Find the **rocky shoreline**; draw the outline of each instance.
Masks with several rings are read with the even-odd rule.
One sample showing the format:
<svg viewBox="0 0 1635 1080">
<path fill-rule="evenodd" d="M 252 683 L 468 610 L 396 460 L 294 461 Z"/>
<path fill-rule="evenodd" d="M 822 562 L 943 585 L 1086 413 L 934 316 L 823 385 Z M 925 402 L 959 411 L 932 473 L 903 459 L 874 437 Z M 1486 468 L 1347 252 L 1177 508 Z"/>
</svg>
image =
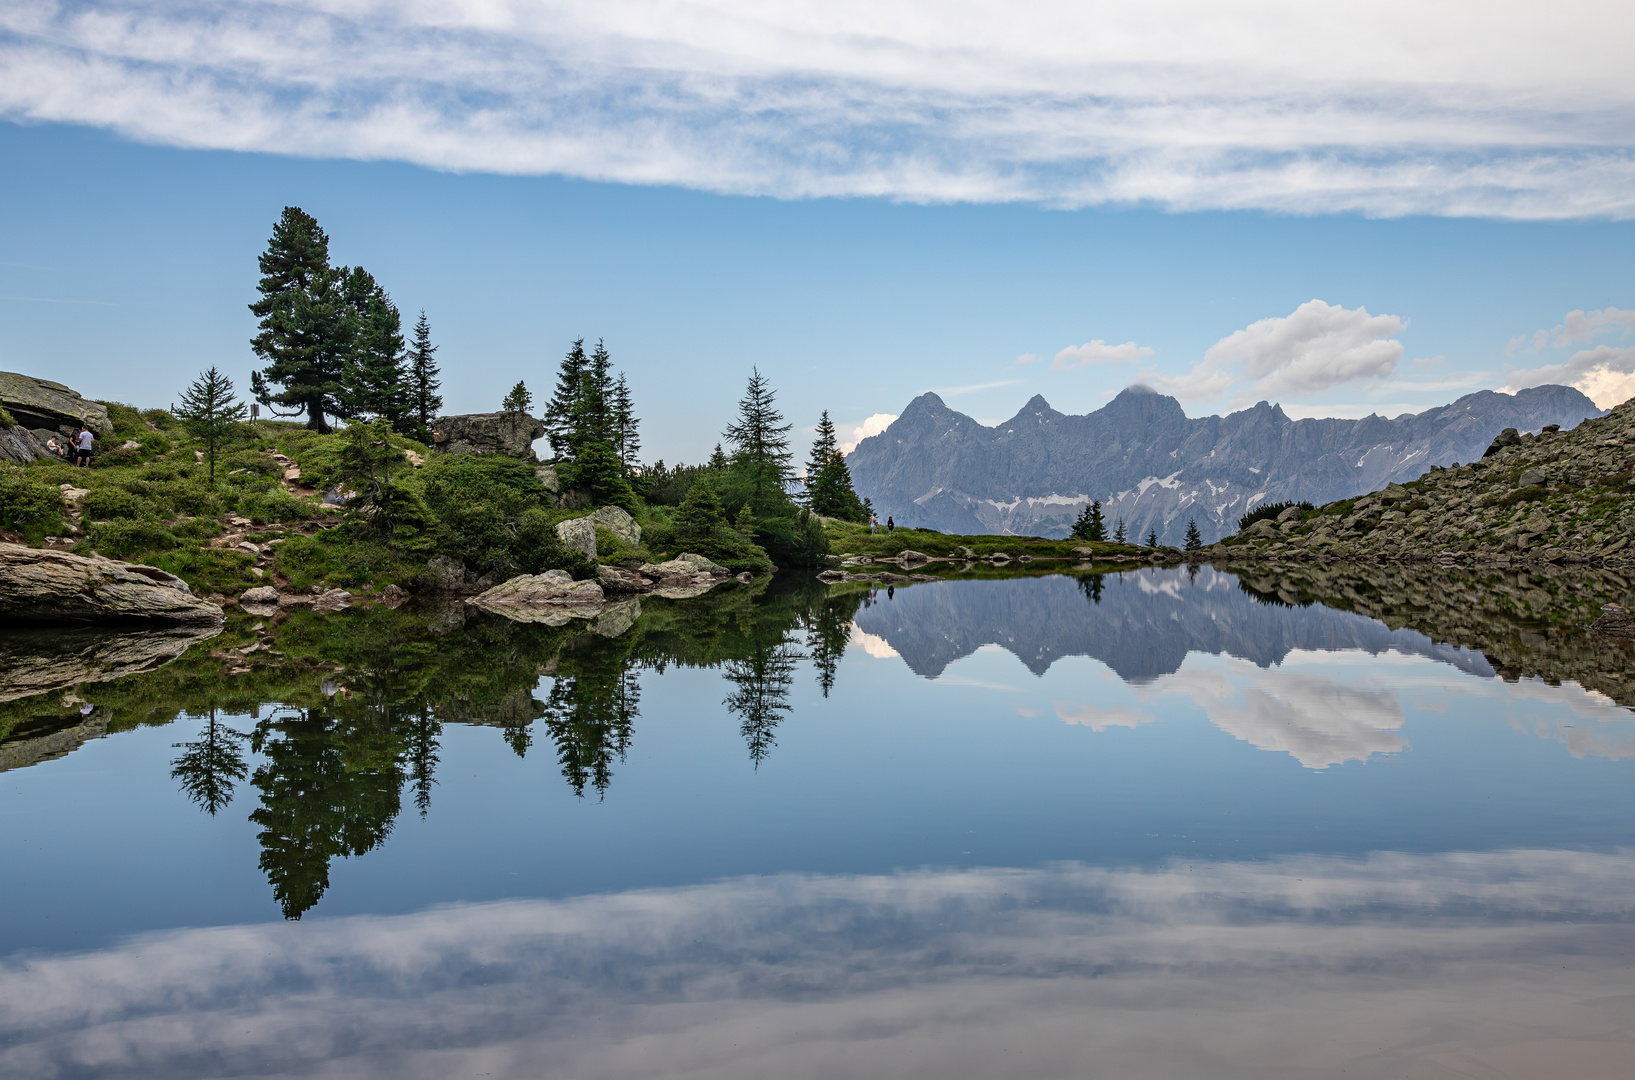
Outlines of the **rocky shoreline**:
<svg viewBox="0 0 1635 1080">
<path fill-rule="evenodd" d="M 1289 507 L 1277 518 L 1259 520 L 1236 535 L 1188 556 L 1205 560 L 1338 561 L 1364 563 L 1436 563 L 1452 566 L 1630 565 L 1635 562 L 1635 485 L 1635 404 L 1632 400 L 1567 432 L 1547 428 L 1535 435 L 1505 429 L 1478 462 L 1433 468 L 1421 479 L 1312 509 Z"/>
</svg>

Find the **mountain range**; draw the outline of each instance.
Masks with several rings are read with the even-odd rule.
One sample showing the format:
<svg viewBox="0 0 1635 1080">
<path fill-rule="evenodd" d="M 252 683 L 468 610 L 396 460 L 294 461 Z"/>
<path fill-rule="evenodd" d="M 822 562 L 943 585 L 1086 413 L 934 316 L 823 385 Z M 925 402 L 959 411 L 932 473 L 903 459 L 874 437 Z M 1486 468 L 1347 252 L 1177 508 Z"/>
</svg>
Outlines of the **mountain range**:
<svg viewBox="0 0 1635 1080">
<path fill-rule="evenodd" d="M 960 534 L 994 533 L 1066 537 L 1081 507 L 1094 498 L 1102 502 L 1110 529 L 1122 517 L 1133 540 L 1155 531 L 1161 543 L 1180 545 L 1189 520 L 1195 519 L 1205 543 L 1237 531 L 1237 518 L 1263 501 L 1330 502 L 1419 477 L 1430 467 L 1478 459 L 1494 437 L 1505 428 L 1536 432 L 1547 423 L 1568 428 L 1605 412 L 1575 388 L 1549 384 L 1509 394 L 1483 390 L 1417 414 L 1356 419 L 1292 419 L 1268 401 L 1226 416 L 1188 418 L 1178 400 L 1141 386 L 1127 388 L 1101 409 L 1081 416 L 1059 413 L 1037 394 L 1013 417 L 991 428 L 949 407 L 933 392 L 915 398 L 883 433 L 862 440 L 847 459 L 858 495 L 869 498 L 882 520 Z"/>
</svg>

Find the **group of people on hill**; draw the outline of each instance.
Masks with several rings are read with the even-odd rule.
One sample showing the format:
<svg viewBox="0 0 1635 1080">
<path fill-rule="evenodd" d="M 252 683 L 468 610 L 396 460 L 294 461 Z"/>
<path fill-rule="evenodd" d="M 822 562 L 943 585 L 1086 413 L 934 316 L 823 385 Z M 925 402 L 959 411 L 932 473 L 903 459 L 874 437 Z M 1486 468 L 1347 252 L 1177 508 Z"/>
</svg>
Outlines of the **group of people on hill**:
<svg viewBox="0 0 1635 1080">
<path fill-rule="evenodd" d="M 47 439 L 46 448 L 60 459 L 80 467 L 89 467 L 94 439 L 92 432 L 82 424 L 70 443 L 53 436 Z"/>
<path fill-rule="evenodd" d="M 871 513 L 869 523 L 871 534 L 876 534 L 879 529 L 879 524 L 877 516 Z M 886 529 L 888 536 L 894 532 L 894 521 L 892 517 L 888 516 L 886 524 Z"/>
</svg>

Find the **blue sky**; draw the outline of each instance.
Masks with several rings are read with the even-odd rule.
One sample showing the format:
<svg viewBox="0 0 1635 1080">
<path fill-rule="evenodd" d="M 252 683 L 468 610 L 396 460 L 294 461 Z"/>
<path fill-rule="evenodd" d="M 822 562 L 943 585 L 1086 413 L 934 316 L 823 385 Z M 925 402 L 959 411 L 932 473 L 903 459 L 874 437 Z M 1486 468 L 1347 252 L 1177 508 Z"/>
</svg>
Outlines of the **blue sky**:
<svg viewBox="0 0 1635 1080">
<path fill-rule="evenodd" d="M 248 384 L 256 257 L 283 205 L 302 205 L 327 228 L 336 260 L 368 267 L 410 317 L 424 306 L 441 349 L 449 411 L 491 410 L 518 377 L 540 392 L 572 337 L 604 337 L 638 395 L 648 457 L 697 460 L 712 447 L 753 364 L 770 377 L 798 428 L 829 408 L 847 439 L 928 389 L 981 420 L 1004 419 L 1036 392 L 1064 411 L 1085 412 L 1135 380 L 1175 393 L 1194 416 L 1277 399 L 1294 415 L 1392 413 L 1442 403 L 1472 389 L 1573 382 L 1606 405 L 1635 393 L 1635 152 L 1635 80 L 1608 34 L 1573 33 L 1588 18 L 1614 30 L 1632 18 L 1620 6 L 1590 3 L 1470 21 L 1478 7 L 1357 3 L 1341 23 L 1294 3 L 1079 5 L 484 3 L 25 3 L 0 18 L 0 367 L 58 378 L 94 396 L 160 406 L 211 362 Z"/>
</svg>

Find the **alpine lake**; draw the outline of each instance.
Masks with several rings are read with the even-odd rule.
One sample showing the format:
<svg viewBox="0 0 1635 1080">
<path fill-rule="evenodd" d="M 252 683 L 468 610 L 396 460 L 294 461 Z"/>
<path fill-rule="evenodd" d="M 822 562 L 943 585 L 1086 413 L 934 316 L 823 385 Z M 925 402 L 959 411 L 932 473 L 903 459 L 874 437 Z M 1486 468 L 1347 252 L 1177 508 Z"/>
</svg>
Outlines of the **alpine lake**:
<svg viewBox="0 0 1635 1080">
<path fill-rule="evenodd" d="M 1631 1078 L 1635 1064 L 1635 634 L 1588 628 L 1609 606 L 1633 607 L 1630 582 L 1609 571 L 1178 567 L 1108 571 L 1064 564 L 887 587 L 784 572 L 683 600 L 631 599 L 587 618 L 517 621 L 461 603 L 230 615 L 224 631 L 0 632 L 0 1070 L 0 1077 L 1080 1078 Z"/>
</svg>

